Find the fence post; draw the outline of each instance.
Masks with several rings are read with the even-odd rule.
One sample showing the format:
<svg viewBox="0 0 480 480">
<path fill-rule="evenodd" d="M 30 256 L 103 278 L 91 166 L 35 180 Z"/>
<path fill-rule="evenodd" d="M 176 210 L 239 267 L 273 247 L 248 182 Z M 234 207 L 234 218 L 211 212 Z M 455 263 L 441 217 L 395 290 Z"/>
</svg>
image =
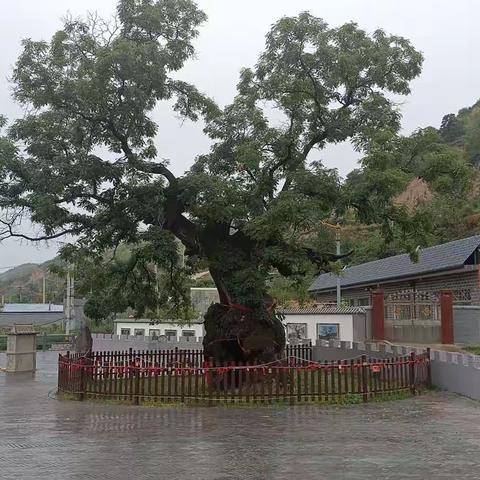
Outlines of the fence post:
<svg viewBox="0 0 480 480">
<path fill-rule="evenodd" d="M 410 388 L 412 395 L 416 395 L 415 382 L 415 373 L 416 363 L 415 365 L 416 359 L 416 354 L 415 352 L 411 352 L 410 357 L 409 373 L 410 372 L 409 378 L 410 384 Z"/>
<path fill-rule="evenodd" d="M 440 293 L 441 335 L 442 344 L 454 344 L 454 337 L 453 314 L 453 292 L 450 290 L 442 290 Z"/>
<path fill-rule="evenodd" d="M 290 405 L 294 405 L 295 401 L 295 392 L 294 387 L 295 389 L 294 380 L 294 374 L 293 367 L 290 367 L 289 370 L 290 391 Z"/>
<path fill-rule="evenodd" d="M 62 356 L 59 352 L 58 357 L 58 361 L 57 359 L 58 365 L 57 384 L 57 391 L 60 391 L 62 388 L 63 384 L 63 380 L 64 370 L 63 365 L 61 361 Z"/>
<path fill-rule="evenodd" d="M 361 356 L 361 364 L 362 362 L 361 373 L 362 377 L 361 381 L 363 398 L 363 402 L 368 402 L 368 395 L 367 374 L 367 357 L 365 354 Z"/>
<path fill-rule="evenodd" d="M 142 359 L 139 351 L 138 351 L 135 358 L 134 359 L 134 366 L 135 388 L 134 404 L 139 406 L 140 394 L 140 380 L 141 374 L 140 370 L 141 370 Z M 137 363 L 137 359 L 138 357 L 139 361 Z"/>
<path fill-rule="evenodd" d="M 181 367 L 180 370 L 180 391 L 181 403 L 183 404 L 185 400 L 185 388 L 184 379 L 185 381 L 184 374 L 185 372 L 184 367 Z M 190 380 L 188 376 L 187 379 L 188 382 Z M 228 379 L 228 375 L 227 373 L 227 377 Z"/>
<path fill-rule="evenodd" d="M 134 394 L 133 389 L 132 372 L 135 369 L 132 369 L 132 365 L 133 349 L 132 347 L 129 347 L 128 354 L 128 367 L 127 372 L 128 372 L 125 380 L 127 385 L 127 391 L 129 391 L 130 401 L 134 401 L 133 392 Z"/>
<path fill-rule="evenodd" d="M 431 351 L 430 347 L 427 347 L 426 352 L 426 362 L 427 360 L 426 371 L 427 376 L 426 380 L 427 388 L 431 388 L 432 386 L 431 367 Z"/>
<path fill-rule="evenodd" d="M 80 368 L 80 380 L 79 391 L 80 389 L 79 400 L 82 401 L 83 401 L 85 396 L 85 369 L 84 365 L 81 365 Z"/>
<path fill-rule="evenodd" d="M 380 289 L 376 289 L 378 290 L 373 290 L 371 294 L 372 298 L 372 333 L 373 339 L 378 340 L 385 340 L 385 329 L 384 325 L 385 321 L 384 290 Z"/>
</svg>

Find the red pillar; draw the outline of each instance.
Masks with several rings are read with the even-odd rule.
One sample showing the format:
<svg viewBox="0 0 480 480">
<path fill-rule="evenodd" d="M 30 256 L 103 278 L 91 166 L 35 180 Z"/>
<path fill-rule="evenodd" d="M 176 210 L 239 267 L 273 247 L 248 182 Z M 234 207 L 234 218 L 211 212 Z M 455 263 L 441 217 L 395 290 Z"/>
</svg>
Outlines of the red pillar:
<svg viewBox="0 0 480 480">
<path fill-rule="evenodd" d="M 385 313 L 384 306 L 384 292 L 381 288 L 377 290 L 373 290 L 371 294 L 372 296 L 372 329 L 373 339 L 378 340 L 384 340 L 385 336 L 384 329 L 384 317 Z"/>
<path fill-rule="evenodd" d="M 454 338 L 453 315 L 453 292 L 450 290 L 444 290 L 440 292 L 441 335 L 442 344 L 454 344 Z"/>
</svg>

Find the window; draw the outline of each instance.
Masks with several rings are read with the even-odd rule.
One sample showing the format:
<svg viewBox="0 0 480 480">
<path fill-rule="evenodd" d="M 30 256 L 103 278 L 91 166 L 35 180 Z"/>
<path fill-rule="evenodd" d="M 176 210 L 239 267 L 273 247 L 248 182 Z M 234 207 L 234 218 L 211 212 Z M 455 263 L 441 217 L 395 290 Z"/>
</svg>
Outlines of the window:
<svg viewBox="0 0 480 480">
<path fill-rule="evenodd" d="M 469 289 L 460 289 L 456 290 L 452 290 L 454 302 L 470 302 L 471 300 L 471 290 Z"/>
<path fill-rule="evenodd" d="M 182 336 L 187 337 L 195 337 L 195 331 L 193 330 L 182 330 Z"/>
<path fill-rule="evenodd" d="M 293 344 L 298 343 L 307 338 L 307 323 L 288 323 L 286 326 L 287 339 L 289 343 Z"/>
<path fill-rule="evenodd" d="M 145 334 L 145 329 L 141 329 L 138 328 L 134 329 L 134 335 L 137 336 L 144 336 Z"/>
<path fill-rule="evenodd" d="M 172 337 L 176 337 L 177 335 L 177 330 L 165 330 L 165 336 L 170 339 Z"/>
<path fill-rule="evenodd" d="M 317 338 L 321 340 L 340 340 L 339 331 L 339 324 L 317 324 Z"/>
<path fill-rule="evenodd" d="M 131 333 L 131 329 L 129 328 L 121 328 L 121 330 L 120 334 L 122 335 L 129 336 Z"/>
<path fill-rule="evenodd" d="M 349 301 L 348 299 L 348 305 L 351 306 L 355 306 L 355 301 L 354 299 L 350 299 Z"/>
<path fill-rule="evenodd" d="M 357 304 L 359 306 L 369 306 L 370 304 L 370 299 L 367 297 L 363 298 L 358 299 Z"/>
<path fill-rule="evenodd" d="M 160 329 L 150 329 L 149 332 L 149 336 L 151 337 L 155 337 L 155 338 L 160 336 Z"/>
</svg>

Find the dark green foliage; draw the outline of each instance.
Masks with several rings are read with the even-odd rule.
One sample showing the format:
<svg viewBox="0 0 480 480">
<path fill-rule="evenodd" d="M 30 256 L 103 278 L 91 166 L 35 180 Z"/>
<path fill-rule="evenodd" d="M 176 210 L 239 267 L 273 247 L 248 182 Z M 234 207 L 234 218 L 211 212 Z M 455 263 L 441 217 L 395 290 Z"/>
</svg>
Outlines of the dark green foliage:
<svg viewBox="0 0 480 480">
<path fill-rule="evenodd" d="M 450 144 L 463 143 L 463 137 L 465 132 L 464 127 L 461 121 L 453 114 L 449 114 L 444 116 L 441 123 L 440 132 L 442 139 L 446 142 Z"/>
<path fill-rule="evenodd" d="M 472 111 L 468 117 L 465 123 L 465 134 L 464 138 L 465 142 L 465 150 L 467 154 L 470 161 L 476 166 L 480 166 L 480 107 L 478 107 Z"/>
<path fill-rule="evenodd" d="M 453 114 L 445 115 L 442 120 L 441 126 L 439 131 L 442 138 L 448 144 L 455 146 L 464 150 L 471 163 L 477 166 L 480 165 L 480 103 L 478 100 L 473 106 L 461 109 L 457 115 Z"/>
<path fill-rule="evenodd" d="M 413 255 L 419 246 L 426 246 L 455 238 L 459 236 L 458 226 L 454 232 L 448 223 L 458 222 L 460 212 L 468 210 L 470 193 L 474 171 L 461 150 L 445 144 L 435 129 L 427 128 L 416 131 L 408 137 L 401 137 L 389 131 L 381 132 L 371 143 L 361 163 L 361 168 L 350 173 L 345 184 L 345 194 L 347 198 L 347 205 L 353 205 L 355 209 L 354 224 L 357 219 L 363 223 L 378 224 L 378 229 L 362 239 L 357 237 L 346 244 L 355 250 L 351 260 L 354 264 L 407 251 Z M 427 197 L 412 205 L 395 200 L 415 178 L 422 180 L 426 190 Z"/>
<path fill-rule="evenodd" d="M 308 13 L 280 19 L 266 36 L 266 46 L 255 67 L 242 70 L 234 101 L 222 109 L 192 86 L 178 79 L 177 72 L 193 54 L 193 41 L 205 16 L 191 0 L 121 0 L 113 24 L 91 16 L 88 20 L 68 20 L 49 42 L 26 40 L 13 74 L 14 96 L 30 113 L 13 123 L 0 141 L 0 206 L 6 209 L 4 236 L 21 236 L 16 227 L 24 215 L 44 230 L 35 240 L 73 235 L 77 247 L 64 249 L 64 255 L 94 280 L 87 309 L 95 319 L 127 307 L 154 315 L 163 305 L 186 313 L 186 278 L 192 270 L 179 264 L 175 237 L 183 243 L 187 257 L 208 266 L 223 304 L 238 303 L 255 309 L 258 321 L 268 323 L 268 281 L 272 271 L 294 279 L 318 269 L 330 269 L 335 254 L 314 237 L 324 220 L 335 221 L 359 198 L 363 203 L 357 208 L 360 218 L 373 219 L 383 216 L 405 228 L 411 227 L 403 214 L 390 206 L 392 194 L 400 190 L 413 170 L 403 173 L 393 163 L 384 174 L 378 167 L 385 161 L 378 155 L 385 144 L 396 147 L 400 116 L 389 95 L 409 93 L 409 82 L 420 73 L 422 57 L 406 39 L 377 30 L 371 36 L 351 22 L 335 29 Z M 150 117 L 155 106 L 163 100 L 173 100 L 175 111 L 185 118 L 205 121 L 205 132 L 213 142 L 210 153 L 199 156 L 189 172 L 176 179 L 155 147 L 155 136 L 163 131 Z M 315 156 L 315 150 L 346 140 L 367 152 L 363 171 L 354 183 L 352 176 L 345 194 L 336 171 L 324 167 Z M 123 244 L 133 246 L 128 257 L 105 257 L 104 252 Z M 435 172 L 426 169 L 423 175 L 443 186 Z M 160 289 L 152 277 L 155 264 L 161 273 Z M 388 131 L 388 137 L 378 141 L 380 131 Z"/>
</svg>

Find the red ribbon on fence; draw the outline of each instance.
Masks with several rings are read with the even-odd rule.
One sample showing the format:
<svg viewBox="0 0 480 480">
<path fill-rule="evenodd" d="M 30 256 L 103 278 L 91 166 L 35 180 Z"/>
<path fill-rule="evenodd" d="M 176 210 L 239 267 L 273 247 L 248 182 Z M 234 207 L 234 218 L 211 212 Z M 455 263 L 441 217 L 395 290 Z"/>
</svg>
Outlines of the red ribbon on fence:
<svg viewBox="0 0 480 480">
<path fill-rule="evenodd" d="M 66 357 L 62 357 L 59 363 L 60 368 L 63 368 L 73 372 L 93 370 L 97 372 L 103 368 L 108 372 L 122 374 L 128 374 L 138 370 L 142 373 L 162 374 L 166 372 L 178 375 L 188 375 L 200 371 L 204 371 L 209 385 L 212 380 L 211 374 L 223 375 L 230 371 L 240 370 L 255 371 L 260 374 L 263 375 L 276 369 L 279 371 L 301 370 L 310 371 L 338 369 L 340 373 L 345 369 L 357 369 L 365 367 L 370 369 L 372 373 L 379 373 L 383 368 L 409 365 L 407 366 L 428 364 L 429 360 L 425 355 L 414 359 L 404 359 L 393 363 L 361 362 L 351 363 L 347 365 L 337 364 L 324 364 L 315 362 L 311 362 L 307 365 L 298 366 L 294 364 L 293 359 L 288 359 L 288 365 L 272 365 L 268 366 L 264 365 L 236 366 L 232 365 L 220 367 L 213 367 L 206 361 L 201 369 L 197 369 L 190 367 L 173 367 L 143 366 L 137 357 L 133 365 L 124 366 L 112 365 L 103 365 L 96 360 L 92 363 L 86 363 L 91 361 L 85 358 L 79 358 L 74 362 Z"/>
</svg>

